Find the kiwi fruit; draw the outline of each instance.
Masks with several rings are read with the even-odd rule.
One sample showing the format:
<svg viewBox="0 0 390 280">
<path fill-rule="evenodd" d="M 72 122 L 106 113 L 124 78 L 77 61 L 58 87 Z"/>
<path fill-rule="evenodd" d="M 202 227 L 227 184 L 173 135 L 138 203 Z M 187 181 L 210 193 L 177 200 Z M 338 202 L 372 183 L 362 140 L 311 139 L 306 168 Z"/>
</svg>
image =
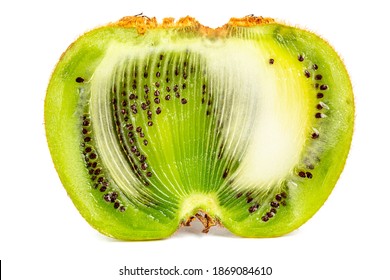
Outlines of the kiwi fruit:
<svg viewBox="0 0 390 280">
<path fill-rule="evenodd" d="M 354 103 L 351 83 L 343 62 L 328 43 L 311 32 L 276 22 L 272 19 L 253 16 L 232 19 L 224 26 L 214 29 L 202 25 L 193 18 L 187 17 L 176 20 L 167 17 L 159 24 L 156 19 L 140 15 L 128 17 L 86 33 L 76 40 L 61 57 L 50 80 L 45 101 L 45 123 L 48 145 L 58 174 L 68 194 L 81 214 L 92 226 L 105 235 L 122 240 L 141 240 L 166 238 L 183 226 L 189 226 L 195 218 L 203 224 L 205 233 L 214 225 L 224 226 L 234 234 L 245 237 L 275 237 L 291 232 L 307 221 L 322 206 L 334 187 L 345 164 L 352 138 L 354 121 Z"/>
</svg>

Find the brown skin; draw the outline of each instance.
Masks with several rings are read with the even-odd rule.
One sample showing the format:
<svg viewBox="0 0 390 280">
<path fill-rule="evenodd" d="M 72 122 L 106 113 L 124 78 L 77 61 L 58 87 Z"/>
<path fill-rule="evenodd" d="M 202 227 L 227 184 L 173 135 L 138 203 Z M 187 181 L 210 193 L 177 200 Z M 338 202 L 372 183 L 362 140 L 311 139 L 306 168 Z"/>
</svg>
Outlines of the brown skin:
<svg viewBox="0 0 390 280">
<path fill-rule="evenodd" d="M 195 18 L 187 16 L 179 19 L 175 22 L 174 18 L 171 17 L 163 19 L 162 23 L 158 23 L 156 17 L 150 18 L 141 14 L 140 15 L 124 17 L 117 22 L 109 24 L 113 26 L 118 26 L 126 28 L 137 28 L 138 34 L 143 35 L 148 29 L 165 28 L 188 28 L 188 27 L 196 29 L 202 33 L 209 36 L 215 36 L 223 34 L 230 28 L 228 27 L 237 26 L 244 27 L 268 24 L 276 22 L 270 18 L 257 17 L 252 15 L 246 16 L 242 18 L 231 18 L 228 23 L 218 28 L 214 29 L 203 25 L 198 22 Z"/>
</svg>

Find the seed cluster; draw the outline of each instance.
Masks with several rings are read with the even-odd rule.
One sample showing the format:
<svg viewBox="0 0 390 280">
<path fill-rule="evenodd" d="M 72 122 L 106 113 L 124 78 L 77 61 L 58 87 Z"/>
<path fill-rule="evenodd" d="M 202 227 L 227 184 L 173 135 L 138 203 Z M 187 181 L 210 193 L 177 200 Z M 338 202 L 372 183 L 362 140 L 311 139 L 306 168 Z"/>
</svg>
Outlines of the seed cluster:
<svg viewBox="0 0 390 280">
<path fill-rule="evenodd" d="M 157 61 L 149 65 L 140 66 L 134 65 L 133 69 L 125 71 L 119 82 L 115 81 L 111 91 L 112 99 L 113 116 L 120 144 L 129 161 L 132 171 L 143 184 L 145 186 L 150 186 L 150 179 L 153 175 L 152 171 L 147 161 L 147 148 L 151 143 L 148 138 L 148 132 L 151 132 L 158 123 L 158 116 L 164 113 L 164 106 L 170 102 L 178 102 L 183 106 L 188 103 L 187 80 L 190 74 L 195 72 L 194 68 L 190 66 L 187 60 L 171 69 L 162 69 L 161 65 L 165 63 L 165 54 L 158 54 Z"/>
<path fill-rule="evenodd" d="M 267 222 L 268 220 L 276 215 L 277 211 L 277 209 L 281 206 L 285 206 L 288 204 L 286 203 L 287 193 L 284 191 L 276 194 L 271 202 L 269 202 L 269 209 L 262 215 L 261 219 L 263 222 Z M 247 204 L 250 204 L 248 211 L 251 215 L 252 214 L 259 210 L 261 206 L 261 204 L 253 193 L 254 192 L 250 191 L 245 193 L 239 192 L 236 196 L 237 199 L 243 198 Z"/>
<path fill-rule="evenodd" d="M 206 112 L 206 116 L 210 116 L 212 111 L 213 103 L 211 94 L 208 90 L 206 84 L 203 84 L 202 87 L 202 95 L 201 104 L 207 106 Z"/>
<path fill-rule="evenodd" d="M 311 63 L 313 64 L 308 65 L 306 69 L 304 69 L 304 76 L 307 78 L 311 78 L 314 82 L 313 86 L 316 91 L 316 97 L 319 101 L 316 107 L 317 112 L 315 112 L 314 117 L 317 119 L 321 119 L 327 117 L 327 115 L 321 111 L 325 110 L 330 108 L 323 101 L 325 94 L 329 89 L 329 85 L 322 83 L 324 78 L 322 74 L 318 72 L 319 66 L 315 63 Z M 313 179 L 313 175 L 311 171 L 305 170 L 298 170 L 297 175 L 301 178 Z M 319 131 L 317 129 L 313 129 L 313 131 L 311 134 L 311 140 L 315 140 L 319 139 L 320 135 Z M 303 62 L 306 60 L 303 54 L 299 54 L 298 57 L 298 61 Z M 315 169 L 313 164 L 307 164 L 306 167 L 307 169 L 311 170 Z"/>
<path fill-rule="evenodd" d="M 98 154 L 94 146 L 94 141 L 91 132 L 91 120 L 90 115 L 86 113 L 83 116 L 81 121 L 82 125 L 81 131 L 82 135 L 82 139 L 81 146 L 83 150 L 83 154 L 85 163 L 89 174 L 91 179 L 94 183 L 94 188 L 98 190 L 103 193 L 103 199 L 107 202 L 113 203 L 113 207 L 123 213 L 126 209 L 124 205 L 120 202 L 118 193 L 112 190 L 110 190 L 109 181 L 104 174 L 103 168 L 99 160 Z"/>
<path fill-rule="evenodd" d="M 322 83 L 321 83 L 323 79 L 323 75 L 317 72 L 319 68 L 318 64 L 313 64 L 303 71 L 306 78 L 314 78 L 315 84 L 314 82 L 314 87 L 317 91 L 316 95 L 317 99 L 323 99 L 325 95 L 325 93 L 329 88 L 328 84 Z M 316 105 L 316 109 L 319 111 L 315 113 L 315 118 L 324 118 L 327 116 L 323 113 L 319 112 L 321 110 L 327 107 L 325 103 L 321 101 Z M 299 62 L 304 62 L 305 58 L 301 53 L 298 57 Z M 320 134 L 315 134 L 317 135 L 314 135 L 313 139 L 317 139 L 319 135 Z"/>
<path fill-rule="evenodd" d="M 261 219 L 263 222 L 267 222 L 268 221 L 276 215 L 277 211 L 277 209 L 281 206 L 279 205 L 286 206 L 286 202 L 287 194 L 286 192 L 282 192 L 280 193 L 275 195 L 274 200 L 269 203 L 270 207 L 268 211 L 263 215 Z"/>
</svg>

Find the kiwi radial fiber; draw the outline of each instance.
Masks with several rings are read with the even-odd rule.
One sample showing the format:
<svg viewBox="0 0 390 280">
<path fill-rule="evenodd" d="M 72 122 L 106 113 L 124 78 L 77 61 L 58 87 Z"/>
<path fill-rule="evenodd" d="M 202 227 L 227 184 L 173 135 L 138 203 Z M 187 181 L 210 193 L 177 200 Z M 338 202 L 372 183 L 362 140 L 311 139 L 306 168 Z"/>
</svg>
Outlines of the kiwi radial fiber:
<svg viewBox="0 0 390 280">
<path fill-rule="evenodd" d="M 297 228 L 309 219 L 323 204 L 333 189 L 346 161 L 353 133 L 354 107 L 352 88 L 346 69 L 336 52 L 322 39 L 310 32 L 278 23 L 271 19 L 259 17 L 232 18 L 226 25 L 216 29 L 205 27 L 192 18 L 186 17 L 176 21 L 169 17 L 160 24 L 154 19 L 136 15 L 88 32 L 76 40 L 61 57 L 51 77 L 45 101 L 45 120 L 48 145 L 59 176 L 72 201 L 85 219 L 95 228 L 104 234 L 121 240 L 140 240 L 165 238 L 171 235 L 181 226 L 188 226 L 195 217 L 203 223 L 205 233 L 214 225 L 222 225 L 235 234 L 246 237 L 267 237 L 283 235 Z"/>
</svg>

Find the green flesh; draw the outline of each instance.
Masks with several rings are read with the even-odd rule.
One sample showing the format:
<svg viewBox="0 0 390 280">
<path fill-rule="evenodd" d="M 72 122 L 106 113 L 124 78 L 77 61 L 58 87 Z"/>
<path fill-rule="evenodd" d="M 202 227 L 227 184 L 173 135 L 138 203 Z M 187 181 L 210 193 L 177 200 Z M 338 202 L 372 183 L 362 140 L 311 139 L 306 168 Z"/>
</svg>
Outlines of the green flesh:
<svg viewBox="0 0 390 280">
<path fill-rule="evenodd" d="M 306 221 L 320 208 L 331 192 L 343 168 L 352 138 L 354 111 L 352 90 L 348 75 L 339 57 L 326 42 L 309 32 L 277 24 L 270 24 L 252 27 L 229 27 L 226 37 L 206 36 L 192 29 L 162 28 L 152 29 L 140 36 L 134 28 L 106 27 L 94 30 L 79 38 L 66 52 L 56 67 L 49 85 L 45 105 L 46 132 L 50 150 L 62 182 L 79 211 L 91 225 L 106 235 L 125 240 L 156 239 L 167 237 L 177 230 L 180 224 L 201 210 L 220 222 L 233 233 L 248 237 L 262 237 L 283 235 L 297 228 Z"/>
</svg>

